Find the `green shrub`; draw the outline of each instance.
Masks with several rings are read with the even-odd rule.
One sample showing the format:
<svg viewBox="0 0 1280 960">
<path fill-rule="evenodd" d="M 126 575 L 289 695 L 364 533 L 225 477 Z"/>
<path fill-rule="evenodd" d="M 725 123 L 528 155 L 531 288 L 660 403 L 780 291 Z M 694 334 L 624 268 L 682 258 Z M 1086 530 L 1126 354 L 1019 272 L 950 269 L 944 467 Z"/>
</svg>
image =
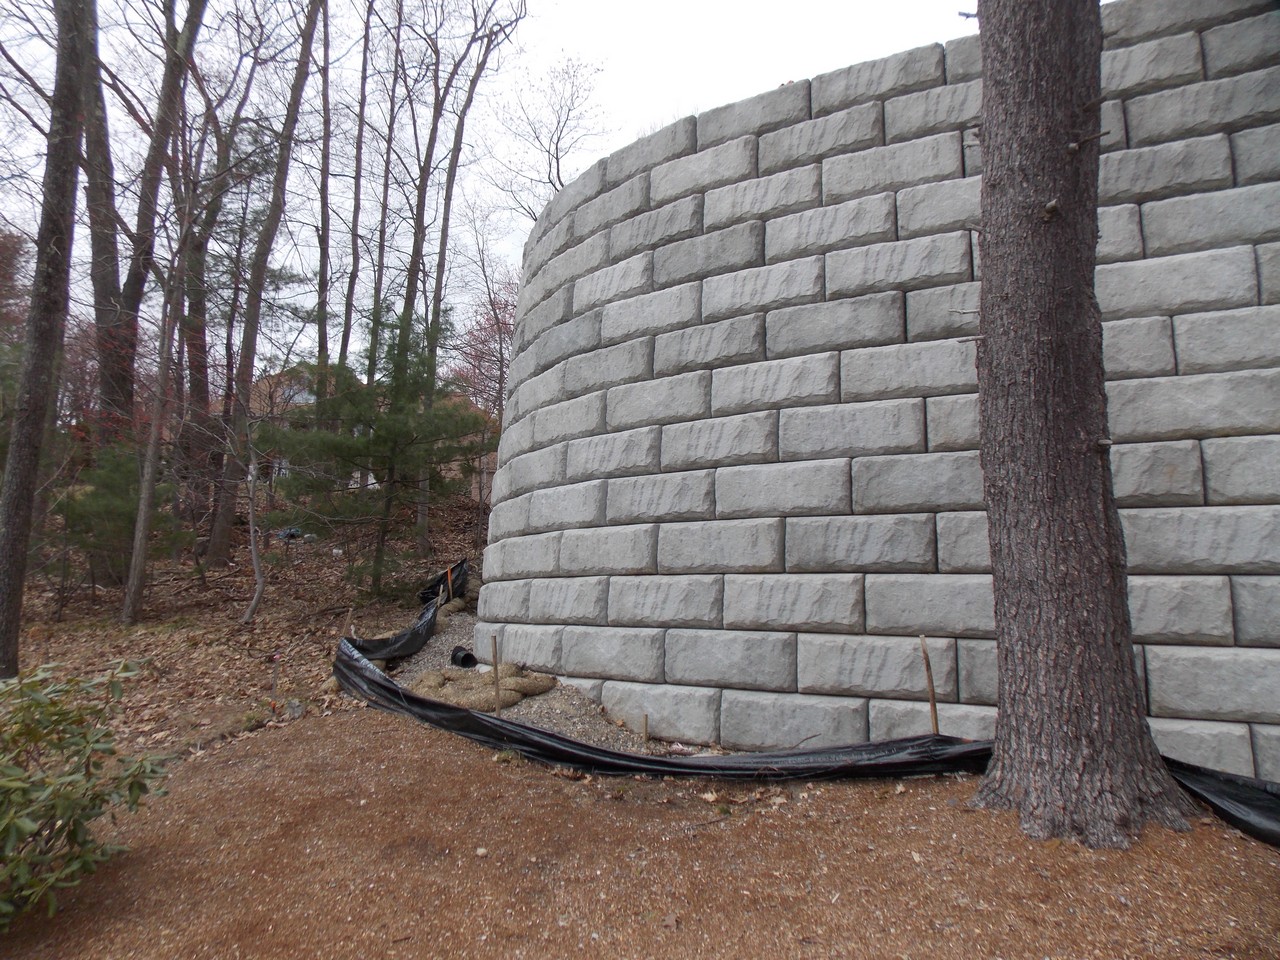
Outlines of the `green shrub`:
<svg viewBox="0 0 1280 960">
<path fill-rule="evenodd" d="M 4 845 L 0 864 L 0 933 L 16 915 L 43 902 L 52 916 L 56 908 L 56 890 L 72 886 L 122 847 L 97 842 L 89 831 L 90 822 L 119 804 L 132 811 L 163 772 L 152 757 L 118 757 L 109 721 L 119 708 L 122 681 L 138 672 L 135 666 L 121 663 L 100 677 L 57 679 L 51 666 L 44 666 L 27 675 L 0 681 L 0 841 Z"/>
</svg>

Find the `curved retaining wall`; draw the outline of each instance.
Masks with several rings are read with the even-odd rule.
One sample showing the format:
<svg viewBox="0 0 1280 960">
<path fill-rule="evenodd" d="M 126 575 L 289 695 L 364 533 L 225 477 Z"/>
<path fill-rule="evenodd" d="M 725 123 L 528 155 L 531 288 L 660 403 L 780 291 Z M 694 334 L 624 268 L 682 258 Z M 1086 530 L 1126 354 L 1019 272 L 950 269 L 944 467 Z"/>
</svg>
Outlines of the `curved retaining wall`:
<svg viewBox="0 0 1280 960">
<path fill-rule="evenodd" d="M 930 724 L 919 636 L 926 635 L 943 732 L 983 737 L 993 730 L 996 661 L 977 437 L 973 343 L 980 272 L 972 226 L 979 220 L 979 47 L 973 36 L 846 68 L 680 121 L 602 160 L 548 204 L 529 241 L 481 596 L 476 652 L 486 658 L 496 633 L 503 657 L 576 679 L 616 715 L 661 737 L 747 749 L 840 743 L 922 733 Z M 1259 0 L 1130 0 L 1106 6 L 1098 291 L 1104 318 L 1115 479 L 1128 544 L 1137 659 L 1157 740 L 1165 753 L 1228 770 L 1280 779 L 1280 88 L 1280 9 Z"/>
</svg>

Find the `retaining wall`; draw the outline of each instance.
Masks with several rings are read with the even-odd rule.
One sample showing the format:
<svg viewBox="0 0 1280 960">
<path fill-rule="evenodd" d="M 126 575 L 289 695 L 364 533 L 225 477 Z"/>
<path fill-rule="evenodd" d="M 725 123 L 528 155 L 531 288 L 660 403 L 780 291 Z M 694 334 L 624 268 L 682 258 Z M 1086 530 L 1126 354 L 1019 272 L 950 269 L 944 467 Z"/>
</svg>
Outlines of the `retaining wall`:
<svg viewBox="0 0 1280 960">
<path fill-rule="evenodd" d="M 576 679 L 616 715 L 665 738 L 747 749 L 833 744 L 926 732 L 930 721 L 919 636 L 926 635 L 943 733 L 986 737 L 993 730 L 996 658 L 976 418 L 974 351 L 978 281 L 980 58 L 976 36 L 849 67 L 682 120 L 601 160 L 548 204 L 528 241 L 476 639 L 482 657 L 497 634 L 503 657 Z M 1126 0 L 1103 7 L 1106 35 L 1097 289 L 1102 308 L 1116 486 L 1128 545 L 1136 659 L 1157 741 L 1166 754 L 1280 781 L 1280 10 L 1269 0 Z"/>
</svg>

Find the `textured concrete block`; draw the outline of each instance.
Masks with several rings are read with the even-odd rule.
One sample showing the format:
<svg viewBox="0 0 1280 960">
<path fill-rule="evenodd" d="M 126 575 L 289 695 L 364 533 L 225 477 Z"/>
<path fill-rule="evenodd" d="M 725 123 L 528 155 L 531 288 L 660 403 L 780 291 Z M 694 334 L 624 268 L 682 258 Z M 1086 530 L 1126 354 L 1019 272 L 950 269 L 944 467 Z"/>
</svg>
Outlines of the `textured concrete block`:
<svg viewBox="0 0 1280 960">
<path fill-rule="evenodd" d="M 498 473 L 507 473 L 506 484 L 508 488 L 507 495 L 517 496 L 539 487 L 553 485 L 564 482 L 567 444 L 557 445 L 516 457 Z M 495 476 L 495 489 L 492 495 L 497 498 L 497 479 Z"/>
<path fill-rule="evenodd" d="M 488 514 L 488 532 L 489 542 L 524 533 L 529 527 L 529 508 L 533 493 L 494 504 Z"/>
<path fill-rule="evenodd" d="M 527 416 L 531 412 L 564 398 L 564 366 L 558 366 L 529 379 L 513 390 L 508 398 L 505 415 L 511 418 L 511 422 Z"/>
<path fill-rule="evenodd" d="M 584 204 L 575 211 L 573 220 L 578 237 L 585 238 L 601 230 L 644 211 L 648 208 L 648 177 L 638 176 Z"/>
<path fill-rule="evenodd" d="M 477 614 L 481 621 L 524 621 L 532 618 L 529 604 L 531 579 L 504 581 L 492 581 L 483 585 L 477 604 Z"/>
<path fill-rule="evenodd" d="M 722 696 L 720 737 L 721 745 L 729 749 L 750 750 L 801 748 L 810 750 L 865 742 L 867 738 L 866 700 L 855 698 L 725 690 Z"/>
<path fill-rule="evenodd" d="M 1180 316 L 1173 319 L 1173 330 L 1177 349 L 1179 374 L 1190 374 L 1280 366 L 1280 306 L 1265 306 L 1231 311 Z"/>
<path fill-rule="evenodd" d="M 800 692 L 807 693 L 856 695 L 900 699 L 928 699 L 929 688 L 918 638 L 866 636 L 827 636 L 800 634 L 797 639 L 797 679 Z M 927 638 L 926 643 L 936 697 L 942 700 L 955 700 L 957 689 L 955 639 Z"/>
<path fill-rule="evenodd" d="M 731 183 L 754 178 L 756 174 L 756 155 L 757 137 L 746 136 L 694 154 L 669 161 L 653 169 L 650 174 L 650 200 L 655 207 L 689 194 L 702 192 Z"/>
<path fill-rule="evenodd" d="M 504 539 L 487 547 L 484 556 L 484 574 L 487 582 L 553 575 L 557 572 L 561 534 L 557 532 Z"/>
<path fill-rule="evenodd" d="M 503 662 L 515 663 L 532 670 L 553 673 L 560 671 L 560 641 L 563 627 L 555 625 L 519 624 L 494 625 L 481 622 L 476 624 L 473 647 L 476 655 L 483 662 L 492 662 L 492 638 L 497 634 L 499 656 Z"/>
<path fill-rule="evenodd" d="M 982 96 L 982 80 L 974 80 L 963 83 L 954 83 L 888 99 L 884 103 L 885 119 L 885 139 L 889 144 L 906 141 L 949 130 L 957 130 L 977 122 L 981 118 Z"/>
<path fill-rule="evenodd" d="M 1110 451 L 1114 495 L 1119 506 L 1130 507 L 1173 506 L 1192 506 L 1204 503 L 1204 481 L 1199 444 L 1193 440 L 1115 445 Z"/>
<path fill-rule="evenodd" d="M 598 234 L 574 246 L 550 260 L 520 290 L 520 313 L 527 315 L 533 306 L 540 303 L 565 285 L 606 265 L 609 255 L 607 235 Z"/>
<path fill-rule="evenodd" d="M 719 737 L 719 715 L 721 690 L 712 688 L 615 682 L 604 683 L 601 693 L 601 702 L 610 715 L 622 720 L 633 732 L 647 728 L 651 737 L 664 740 L 698 744 L 715 744 Z"/>
<path fill-rule="evenodd" d="M 868 574 L 865 583 L 867 630 L 873 633 L 908 635 L 993 636 L 994 622 L 991 578 L 985 575 L 967 574 L 937 575 L 887 574 Z"/>
<path fill-rule="evenodd" d="M 654 252 L 654 280 L 659 287 L 736 271 L 762 264 L 765 230 L 764 223 L 754 221 L 666 245 Z"/>
<path fill-rule="evenodd" d="M 1209 505 L 1280 503 L 1280 435 L 1258 437 L 1243 437 L 1220 439 L 1205 439 L 1201 444 L 1204 460 L 1205 488 Z"/>
<path fill-rule="evenodd" d="M 529 494 L 528 520 L 530 531 L 537 531 L 599 525 L 603 522 L 606 492 L 605 481 L 597 480 L 588 482 L 537 490 Z"/>
<path fill-rule="evenodd" d="M 606 186 L 605 171 L 606 161 L 600 160 L 558 191 L 547 204 L 538 219 L 535 230 L 556 224 L 561 218 L 602 192 Z"/>
<path fill-rule="evenodd" d="M 1155 743 L 1162 756 L 1242 776 L 1254 777 L 1254 765 L 1250 730 L 1248 724 L 1156 718 L 1149 718 L 1148 723 Z"/>
<path fill-rule="evenodd" d="M 1155 3 L 1150 0 L 1123 0 L 1102 5 L 1101 14 L 1105 42 L 1108 48 L 1129 45 L 1146 39 L 1206 28 L 1228 20 L 1241 18 L 1267 8 L 1271 0 L 1216 0 L 1211 5 L 1199 0 L 1165 0 Z"/>
<path fill-rule="evenodd" d="M 1229 140 L 1224 134 L 1216 135 L 1106 154 L 1100 159 L 1099 180 L 1099 198 L 1101 203 L 1111 204 L 1157 199 L 1202 191 L 1223 189 L 1232 185 L 1232 176 Z"/>
<path fill-rule="evenodd" d="M 601 312 L 600 321 L 601 344 L 608 345 L 642 336 L 681 328 L 699 321 L 701 314 L 701 283 L 692 283 L 606 305 Z"/>
<path fill-rule="evenodd" d="M 790 572 L 904 572 L 931 571 L 934 566 L 933 522 L 929 516 L 883 515 L 858 517 L 790 518 L 786 520 L 786 569 Z"/>
<path fill-rule="evenodd" d="M 1258 245 L 1256 249 L 1257 268 L 1260 287 L 1260 304 L 1280 304 L 1280 243 Z"/>
<path fill-rule="evenodd" d="M 990 554 L 986 512 L 945 512 L 937 514 L 935 519 L 937 544 L 938 568 L 939 573 L 985 573 L 990 571 Z"/>
<path fill-rule="evenodd" d="M 1100 111 L 1102 136 L 1099 142 L 1101 153 L 1105 154 L 1129 148 L 1129 141 L 1125 119 L 1124 104 L 1119 100 L 1109 100 L 1103 103 Z"/>
<path fill-rule="evenodd" d="M 1147 647 L 1147 673 L 1151 712 L 1153 716 L 1269 723 L 1280 723 L 1280 650 L 1248 649 L 1210 649 L 1194 647 Z"/>
<path fill-rule="evenodd" d="M 855 513 L 923 512 L 980 509 L 984 506 L 982 472 L 977 451 L 909 454 L 898 456 L 863 457 L 852 461 L 853 507 Z"/>
<path fill-rule="evenodd" d="M 1204 32 L 1201 39 L 1204 49 L 1206 77 L 1214 79 L 1274 65 L 1280 61 L 1280 11 L 1272 10 L 1259 16 L 1214 27 Z"/>
<path fill-rule="evenodd" d="M 895 242 L 874 244 L 826 254 L 827 293 L 829 297 L 856 296 L 892 289 L 909 290 L 964 282 L 972 279 L 969 238 L 966 232 L 955 232 Z"/>
<path fill-rule="evenodd" d="M 710 411 L 710 388 L 711 374 L 705 370 L 678 376 L 618 386 L 608 390 L 606 422 L 610 430 L 617 431 L 640 426 L 691 420 L 708 416 Z"/>
<path fill-rule="evenodd" d="M 653 254 L 642 253 L 622 262 L 577 280 L 574 287 L 574 312 L 580 313 L 602 304 L 629 298 L 651 290 L 654 282 L 654 269 Z"/>
<path fill-rule="evenodd" d="M 571 441 L 567 450 L 566 479 L 571 480 L 616 476 L 624 476 L 658 472 L 661 427 L 654 426 Z"/>
<path fill-rule="evenodd" d="M 943 181 L 903 189 L 897 193 L 898 238 L 903 239 L 963 229 L 979 223 L 981 219 L 981 177 L 970 177 Z"/>
<path fill-rule="evenodd" d="M 977 334 L 979 318 L 978 307 L 980 284 L 975 281 L 960 284 L 912 291 L 906 294 L 906 318 L 907 340 L 912 341 L 935 340 Z"/>
<path fill-rule="evenodd" d="M 530 240 L 525 247 L 522 263 L 522 269 L 524 277 L 530 277 L 554 256 L 562 252 L 578 238 L 574 225 L 575 219 L 571 213 L 558 223 L 541 234 L 531 233 Z"/>
<path fill-rule="evenodd" d="M 831 204 L 867 195 L 897 190 L 918 184 L 960 177 L 964 174 L 960 132 L 950 132 L 903 143 L 868 149 L 855 153 L 833 157 L 822 162 L 823 203 Z"/>
<path fill-rule="evenodd" d="M 1135 641 L 1165 644 L 1231 645 L 1233 637 L 1233 628 L 1230 584 L 1227 577 L 1155 576 L 1134 575 L 1128 578 L 1128 601 Z"/>
<path fill-rule="evenodd" d="M 615 259 L 629 256 L 638 252 L 661 247 L 665 244 L 697 235 L 702 230 L 703 199 L 700 194 L 678 200 L 614 225 L 608 233 L 611 254 Z"/>
<path fill-rule="evenodd" d="M 612 577 L 608 589 L 608 616 L 610 625 L 630 625 L 676 627 L 720 627 L 723 592 L 723 579 L 720 575 L 697 576 L 676 576 L 628 577 Z"/>
<path fill-rule="evenodd" d="M 982 74 L 982 63 L 980 37 L 977 33 L 947 41 L 945 47 L 946 83 L 959 83 L 979 78 Z"/>
<path fill-rule="evenodd" d="M 853 107 L 818 119 L 792 125 L 761 137 L 759 147 L 759 167 L 762 175 L 776 171 L 822 160 L 835 155 L 855 152 L 884 143 L 882 110 L 877 102 Z"/>
<path fill-rule="evenodd" d="M 924 401 L 919 399 L 901 399 L 781 410 L 779 416 L 779 459 L 784 460 L 809 460 L 827 457 L 858 457 L 924 451 Z"/>
<path fill-rule="evenodd" d="M 1102 265 L 1097 268 L 1095 285 L 1099 304 L 1106 318 L 1111 319 L 1251 306 L 1257 303 L 1257 281 L 1251 247 L 1236 247 L 1228 249 L 1178 255 L 1138 261 Z"/>
<path fill-rule="evenodd" d="M 1130 509 L 1121 511 L 1130 571 L 1134 573 L 1236 574 L 1280 574 L 1280 506 L 1229 506 L 1222 507 Z"/>
<path fill-rule="evenodd" d="M 767 224 L 765 242 L 765 259 L 770 263 L 823 253 L 831 250 L 895 240 L 895 206 L 893 193 L 884 193 L 770 220 Z"/>
<path fill-rule="evenodd" d="M 597 575 L 635 575 L 655 572 L 655 547 L 658 537 L 658 526 L 653 524 L 633 525 L 569 530 L 561 534 L 559 570 L 562 574 L 570 576 Z"/>
<path fill-rule="evenodd" d="M 646 338 L 628 341 L 595 351 L 571 357 L 564 363 L 563 394 L 569 396 L 578 396 L 615 385 L 649 378 L 652 374 L 652 341 Z"/>
<path fill-rule="evenodd" d="M 958 639 L 956 643 L 958 678 L 958 697 L 962 703 L 993 705 L 998 704 L 998 664 L 997 645 L 994 640 Z"/>
<path fill-rule="evenodd" d="M 1280 183 L 1269 183 L 1148 203 L 1141 208 L 1147 255 L 1154 256 L 1280 239 Z"/>
<path fill-rule="evenodd" d="M 707 572 L 716 573 L 782 571 L 784 522 L 780 519 L 726 520 L 706 522 L 661 524 L 658 541 L 658 572 L 666 574 Z"/>
<path fill-rule="evenodd" d="M 954 396 L 932 397 L 926 398 L 926 416 L 928 448 L 931 452 L 946 452 L 978 449 L 980 438 L 979 413 L 976 393 Z"/>
<path fill-rule="evenodd" d="M 1269 726 L 1258 724 L 1251 724 L 1255 769 L 1255 777 L 1273 782 L 1280 782 L 1280 726 Z"/>
<path fill-rule="evenodd" d="M 714 519 L 715 515 L 714 471 L 704 470 L 610 480 L 608 489 L 607 518 L 609 523 L 632 523 L 650 521 L 668 522 L 682 520 Z"/>
<path fill-rule="evenodd" d="M 564 675 L 560 675 L 556 678 L 561 684 L 577 691 L 590 700 L 597 704 L 601 704 L 603 688 L 605 681 L 599 679 L 577 678 Z"/>
<path fill-rule="evenodd" d="M 889 292 L 859 298 L 791 307 L 769 311 L 765 320 L 766 355 L 770 359 L 843 349 L 900 342 L 903 338 L 903 293 Z"/>
<path fill-rule="evenodd" d="M 1274 94 L 1280 83 L 1280 66 L 1237 76 L 1213 80 L 1139 97 L 1126 103 L 1126 119 L 1131 142 L 1138 146 L 1201 135 L 1222 130 L 1234 130 L 1270 123 L 1280 119 L 1280 100 Z"/>
<path fill-rule="evenodd" d="M 519 421 L 503 428 L 499 438 L 499 442 L 497 454 L 499 464 L 504 464 L 522 454 L 529 452 L 534 446 L 534 428 L 536 416 L 530 415 Z"/>
<path fill-rule="evenodd" d="M 1202 80 L 1203 76 L 1199 38 L 1193 32 L 1162 38 L 1133 46 L 1104 52 L 1101 59 L 1102 87 L 1104 93 L 1110 96 L 1131 96 Z"/>
<path fill-rule="evenodd" d="M 840 371 L 841 398 L 846 401 L 882 399 L 910 396 L 930 396 L 971 392 L 976 389 L 975 351 L 973 342 L 945 340 L 842 351 Z"/>
<path fill-rule="evenodd" d="M 1280 432 L 1280 370 L 1263 370 L 1115 382 L 1108 384 L 1108 399 L 1111 434 L 1118 442 L 1193 436 L 1206 437 Z"/>
<path fill-rule="evenodd" d="M 738 688 L 781 691 L 794 690 L 796 685 L 796 637 L 794 633 L 671 629 L 667 631 L 665 668 L 667 680 L 672 683 L 705 684 Z"/>
<path fill-rule="evenodd" d="M 563 288 L 532 308 L 525 310 L 520 310 L 513 334 L 513 349 L 520 351 L 524 350 L 544 333 L 557 324 L 569 318 L 572 313 L 572 288 Z"/>
<path fill-rule="evenodd" d="M 1143 239 L 1139 207 L 1133 203 L 1119 206 L 1104 207 L 1098 210 L 1099 236 L 1096 253 L 1097 263 L 1110 263 L 1142 258 L 1144 252 Z"/>
<path fill-rule="evenodd" d="M 695 117 L 685 117 L 611 154 L 606 161 L 606 180 L 610 185 L 618 184 L 668 161 L 697 152 L 697 125 Z"/>
<path fill-rule="evenodd" d="M 788 573 L 783 575 L 726 575 L 724 579 L 724 624 L 726 628 L 855 632 L 861 632 L 863 620 L 862 574 L 804 574 Z"/>
<path fill-rule="evenodd" d="M 893 739 L 932 733 L 932 726 L 929 705 L 919 702 L 883 699 L 869 701 L 870 738 L 874 741 Z M 996 708 L 963 704 L 951 704 L 939 703 L 938 708 L 939 731 L 943 734 L 973 740 L 989 739 L 994 736 Z"/>
<path fill-rule="evenodd" d="M 604 428 L 605 392 L 600 391 L 542 408 L 529 417 L 533 422 L 533 443 L 540 447 L 601 432 Z"/>
<path fill-rule="evenodd" d="M 569 626 L 564 628 L 561 637 L 561 671 L 576 676 L 652 682 L 662 682 L 663 676 L 664 630 L 633 627 L 609 627 Z"/>
<path fill-rule="evenodd" d="M 771 516 L 836 515 L 849 513 L 850 495 L 848 459 L 830 459 L 788 463 L 748 465 L 721 468 L 716 471 L 715 494 L 717 517 L 724 518 Z"/>
<path fill-rule="evenodd" d="M 777 456 L 777 412 L 767 411 L 747 415 L 718 418 L 663 427 L 661 443 L 661 465 L 663 470 L 679 470 L 692 467 L 719 466 L 775 460 Z"/>
<path fill-rule="evenodd" d="M 530 349 L 535 358 L 533 371 L 540 374 L 569 357 L 588 352 L 600 346 L 600 312 L 593 311 L 559 324 L 544 333 Z"/>
<path fill-rule="evenodd" d="M 749 220 L 762 220 L 782 216 L 816 206 L 821 202 L 820 166 L 816 164 L 803 168 L 730 185 L 709 192 L 705 195 L 704 228 L 710 230 Z"/>
<path fill-rule="evenodd" d="M 786 262 L 708 278 L 703 285 L 703 319 L 711 320 L 822 300 L 824 292 L 824 261 L 821 256 Z"/>
<path fill-rule="evenodd" d="M 655 339 L 654 366 L 656 375 L 663 376 L 689 370 L 704 371 L 710 377 L 709 369 L 723 366 L 763 360 L 765 353 L 765 330 L 764 315 L 759 313 L 686 328 L 661 335 Z"/>
<path fill-rule="evenodd" d="M 808 120 L 810 116 L 810 85 L 808 80 L 790 83 L 744 100 L 705 111 L 697 116 L 699 151 L 744 135 L 761 134 Z"/>
<path fill-rule="evenodd" d="M 1241 186 L 1272 181 L 1280 179 L 1280 123 L 1247 130 L 1232 135 L 1230 141 L 1237 181 Z"/>
<path fill-rule="evenodd" d="M 899 53 L 888 57 L 843 68 L 814 78 L 811 91 L 813 116 L 820 117 L 859 103 L 891 97 L 939 85 L 944 82 L 944 49 L 939 43 Z"/>
<path fill-rule="evenodd" d="M 1242 646 L 1261 646 L 1280 647 L 1280 577 L 1246 576 L 1231 577 L 1236 643 Z"/>
<path fill-rule="evenodd" d="M 718 369 L 713 372 L 712 391 L 712 412 L 718 416 L 774 406 L 793 406 L 832 402 L 838 399 L 839 381 L 838 353 L 821 354 L 760 362 Z"/>
<path fill-rule="evenodd" d="M 1171 320 L 1167 317 L 1141 317 L 1110 322 L 1103 325 L 1103 353 L 1107 379 L 1113 380 L 1174 375 L 1177 371 Z"/>
<path fill-rule="evenodd" d="M 532 582 L 528 602 L 528 618 L 536 623 L 605 625 L 608 607 L 609 577 L 575 577 L 570 578 L 542 578 Z"/>
</svg>

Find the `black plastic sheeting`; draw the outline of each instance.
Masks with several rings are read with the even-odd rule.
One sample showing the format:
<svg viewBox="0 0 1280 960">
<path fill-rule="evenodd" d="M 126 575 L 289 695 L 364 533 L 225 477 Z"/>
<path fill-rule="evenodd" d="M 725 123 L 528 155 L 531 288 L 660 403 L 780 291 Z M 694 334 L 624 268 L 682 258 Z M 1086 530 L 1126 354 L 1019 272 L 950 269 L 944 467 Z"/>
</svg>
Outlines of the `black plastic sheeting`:
<svg viewBox="0 0 1280 960">
<path fill-rule="evenodd" d="M 346 638 L 356 651 L 370 660 L 394 661 L 413 656 L 423 648 L 434 632 L 439 607 L 453 599 L 464 595 L 468 576 L 468 565 L 465 559 L 456 563 L 433 578 L 419 593 L 419 599 L 424 605 L 413 625 L 390 638 L 381 640 L 362 640 L 354 638 Z"/>
</svg>

